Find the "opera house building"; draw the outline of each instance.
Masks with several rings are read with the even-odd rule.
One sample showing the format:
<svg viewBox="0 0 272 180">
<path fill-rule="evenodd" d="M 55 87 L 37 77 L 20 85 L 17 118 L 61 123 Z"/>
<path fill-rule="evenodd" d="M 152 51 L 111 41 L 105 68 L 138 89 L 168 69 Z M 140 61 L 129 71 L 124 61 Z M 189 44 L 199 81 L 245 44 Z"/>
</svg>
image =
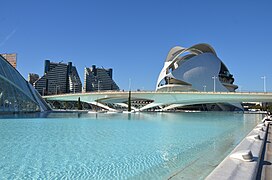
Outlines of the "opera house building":
<svg viewBox="0 0 272 180">
<path fill-rule="evenodd" d="M 225 64 L 219 59 L 214 49 L 210 45 L 206 44 L 198 44 L 188 48 L 184 48 L 179 46 L 172 48 L 168 54 L 163 67 L 159 75 L 156 86 L 156 91 L 192 91 L 227 92 L 233 92 L 239 87 L 234 84 L 234 77 L 229 71 Z M 206 105 L 200 104 L 202 110 L 237 110 L 242 108 L 240 104 L 225 104 L 214 104 Z M 198 105 L 194 105 L 195 108 Z"/>
<path fill-rule="evenodd" d="M 38 112 L 50 110 L 50 108 L 35 89 L 30 85 L 12 65 L 4 58 L 0 54 L 0 114 L 17 113 L 34 112 Z"/>
</svg>

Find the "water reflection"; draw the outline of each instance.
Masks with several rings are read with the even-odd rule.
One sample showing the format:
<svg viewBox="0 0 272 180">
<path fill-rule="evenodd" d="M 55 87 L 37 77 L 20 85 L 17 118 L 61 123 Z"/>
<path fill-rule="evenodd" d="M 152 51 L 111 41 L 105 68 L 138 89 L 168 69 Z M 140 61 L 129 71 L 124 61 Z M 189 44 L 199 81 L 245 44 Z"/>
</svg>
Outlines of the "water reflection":
<svg viewBox="0 0 272 180">
<path fill-rule="evenodd" d="M 261 119 L 260 115 L 239 114 L 231 112 L 209 112 L 187 113 L 156 113 L 152 112 L 134 113 L 102 113 L 72 112 L 68 113 L 60 112 L 42 113 L 1 116 L 0 123 L 0 136 L 2 140 L 0 146 L 0 167 L 6 167 L 6 172 L 0 170 L 0 177 L 10 177 L 6 174 L 22 174 L 26 175 L 30 172 L 44 179 L 61 179 L 63 171 L 68 176 L 85 179 L 121 179 L 165 179 L 174 172 L 182 170 L 182 176 L 177 178 L 197 179 L 204 177 L 222 160 Z M 26 168 L 13 168 L 16 167 L 28 167 L 36 171 L 32 171 Z"/>
</svg>

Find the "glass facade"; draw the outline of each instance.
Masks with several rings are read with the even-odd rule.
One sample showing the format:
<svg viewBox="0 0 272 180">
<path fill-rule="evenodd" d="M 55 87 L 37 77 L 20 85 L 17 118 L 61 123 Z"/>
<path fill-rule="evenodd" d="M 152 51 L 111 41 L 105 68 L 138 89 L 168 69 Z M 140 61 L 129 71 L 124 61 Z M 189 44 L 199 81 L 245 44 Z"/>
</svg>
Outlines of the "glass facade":
<svg viewBox="0 0 272 180">
<path fill-rule="evenodd" d="M 21 75 L 17 70 L 12 67 L 12 65 L 1 56 L 0 57 L 0 114 L 2 113 L 6 113 L 29 112 L 35 112 L 39 111 L 46 110 L 45 105 L 40 101 L 44 101 L 39 97 L 37 97 L 37 93 L 35 91 L 31 86 Z"/>
<path fill-rule="evenodd" d="M 36 111 L 40 111 L 40 109 L 38 105 L 32 100 L 22 92 L 16 88 L 16 87 L 4 80 L 0 78 L 0 111 L 3 112 L 27 112 L 32 111 L 30 112 Z"/>
</svg>

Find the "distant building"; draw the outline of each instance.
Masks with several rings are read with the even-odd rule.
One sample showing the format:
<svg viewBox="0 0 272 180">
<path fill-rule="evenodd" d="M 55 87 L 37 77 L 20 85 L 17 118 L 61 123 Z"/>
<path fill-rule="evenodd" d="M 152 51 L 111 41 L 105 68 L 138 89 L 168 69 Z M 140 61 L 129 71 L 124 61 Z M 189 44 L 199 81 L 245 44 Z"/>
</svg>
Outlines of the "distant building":
<svg viewBox="0 0 272 180">
<path fill-rule="evenodd" d="M 51 95 L 55 94 L 72 93 L 77 93 L 82 92 L 82 84 L 80 80 L 80 78 L 76 69 L 76 67 L 72 66 L 72 62 L 68 62 L 68 64 L 51 62 L 49 60 L 45 60 L 45 62 L 44 75 L 34 82 L 33 85 L 41 95 Z"/>
<path fill-rule="evenodd" d="M 15 69 L 17 66 L 17 54 L 15 53 L 11 53 L 13 54 L 1 54 L 3 58 L 4 57 Z"/>
<path fill-rule="evenodd" d="M 83 87 L 84 92 L 98 91 L 109 90 L 119 90 L 119 88 L 117 84 L 114 81 L 112 77 L 113 75 L 113 71 L 110 67 L 110 69 L 98 68 L 94 65 L 90 68 L 85 68 L 84 77 L 84 89 Z"/>
<path fill-rule="evenodd" d="M 239 87 L 234 84 L 234 76 L 230 72 L 225 64 L 220 60 L 215 51 L 209 44 L 205 44 L 201 43 L 188 48 L 184 48 L 179 46 L 172 48 L 168 54 L 163 67 L 159 75 L 157 82 L 156 91 L 175 91 L 180 92 L 197 91 L 224 92 L 234 92 Z M 241 104 L 225 103 L 219 103 L 215 104 L 210 103 L 204 104 L 193 105 L 196 109 L 225 111 L 226 110 L 241 110 L 242 108 Z M 187 107 L 182 104 L 177 104 L 174 106 L 182 108 Z"/>
<path fill-rule="evenodd" d="M 29 73 L 28 76 L 28 81 L 32 86 L 34 83 L 35 82 L 39 79 L 39 75 L 34 73 Z"/>
</svg>

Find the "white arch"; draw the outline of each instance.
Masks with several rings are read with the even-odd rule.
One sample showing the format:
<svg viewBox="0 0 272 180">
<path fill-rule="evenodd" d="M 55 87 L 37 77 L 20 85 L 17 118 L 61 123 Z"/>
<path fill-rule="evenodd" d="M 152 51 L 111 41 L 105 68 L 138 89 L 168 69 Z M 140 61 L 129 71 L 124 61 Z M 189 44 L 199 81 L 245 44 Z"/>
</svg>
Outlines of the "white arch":
<svg viewBox="0 0 272 180">
<path fill-rule="evenodd" d="M 215 51 L 210 45 L 203 43 L 199 44 L 197 44 L 191 47 L 187 48 L 185 48 L 178 46 L 175 47 L 170 50 L 165 61 L 164 66 L 161 71 L 157 80 L 156 87 L 156 91 L 158 88 L 160 83 L 164 78 L 168 76 L 168 70 L 172 65 L 178 61 L 181 61 L 178 58 L 180 55 L 186 52 L 189 52 L 198 55 L 204 53 L 211 53 L 217 56 Z"/>
</svg>

